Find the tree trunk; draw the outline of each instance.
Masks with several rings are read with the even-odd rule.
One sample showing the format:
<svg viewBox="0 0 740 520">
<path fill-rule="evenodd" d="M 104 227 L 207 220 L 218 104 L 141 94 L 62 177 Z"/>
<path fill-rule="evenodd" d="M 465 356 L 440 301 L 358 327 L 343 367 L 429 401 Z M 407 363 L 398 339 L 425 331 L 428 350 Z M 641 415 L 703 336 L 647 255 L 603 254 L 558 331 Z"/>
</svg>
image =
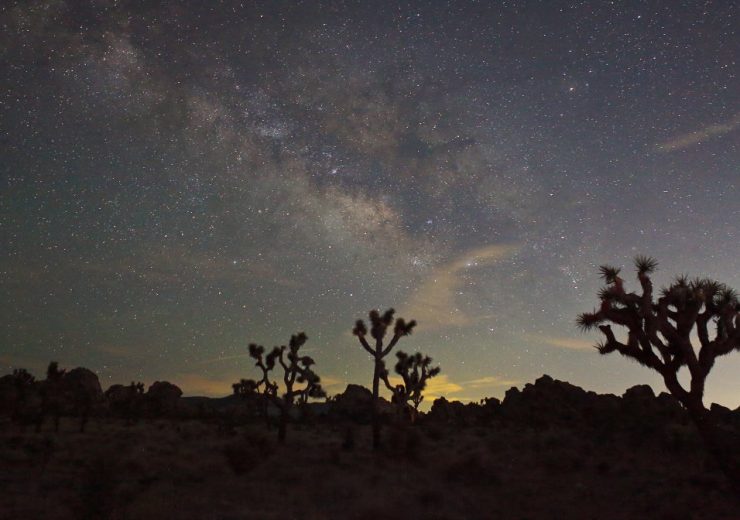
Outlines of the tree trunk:
<svg viewBox="0 0 740 520">
<path fill-rule="evenodd" d="M 261 404 L 261 414 L 263 419 L 264 419 L 267 430 L 270 431 L 272 428 L 272 422 L 269 415 L 269 403 L 267 397 L 263 396 Z"/>
<path fill-rule="evenodd" d="M 374 451 L 380 449 L 380 421 L 378 405 L 379 393 L 379 379 L 380 381 L 379 364 L 378 360 L 376 357 L 373 378 L 373 395 L 371 412 L 372 430 L 372 443 Z"/>
<path fill-rule="evenodd" d="M 734 452 L 726 441 L 722 437 L 721 433 L 714 419 L 706 408 L 700 403 L 691 403 L 686 405 L 689 413 L 708 451 L 717 463 L 720 468 L 730 481 L 733 488 L 740 495 L 740 468 Z"/>
</svg>

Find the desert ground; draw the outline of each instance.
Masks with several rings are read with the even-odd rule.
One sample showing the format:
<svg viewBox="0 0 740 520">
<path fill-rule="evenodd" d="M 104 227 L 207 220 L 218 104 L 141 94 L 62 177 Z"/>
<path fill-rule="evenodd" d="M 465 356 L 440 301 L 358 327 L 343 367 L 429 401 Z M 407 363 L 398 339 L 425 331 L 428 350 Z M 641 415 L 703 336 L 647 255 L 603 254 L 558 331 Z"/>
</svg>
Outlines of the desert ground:
<svg viewBox="0 0 740 520">
<path fill-rule="evenodd" d="M 625 397 L 599 396 L 550 379 L 508 394 L 503 403 L 487 406 L 440 403 L 414 425 L 385 425 L 382 450 L 371 450 L 370 427 L 361 421 L 326 415 L 290 423 L 286 444 L 276 442 L 276 430 L 261 420 L 221 415 L 144 418 L 134 421 L 109 416 L 91 419 L 85 432 L 80 434 L 76 418 L 64 418 L 57 434 L 49 424 L 39 433 L 2 419 L 0 430 L 0 518 L 49 519 L 86 518 L 129 519 L 152 518 L 214 519 L 489 519 L 589 518 L 598 519 L 650 518 L 668 519 L 740 519 L 740 502 L 705 452 L 692 426 L 664 396 L 657 399 L 643 389 Z M 739 412 L 724 411 L 727 424 L 734 425 Z M 739 430 L 727 428 L 730 438 Z"/>
</svg>

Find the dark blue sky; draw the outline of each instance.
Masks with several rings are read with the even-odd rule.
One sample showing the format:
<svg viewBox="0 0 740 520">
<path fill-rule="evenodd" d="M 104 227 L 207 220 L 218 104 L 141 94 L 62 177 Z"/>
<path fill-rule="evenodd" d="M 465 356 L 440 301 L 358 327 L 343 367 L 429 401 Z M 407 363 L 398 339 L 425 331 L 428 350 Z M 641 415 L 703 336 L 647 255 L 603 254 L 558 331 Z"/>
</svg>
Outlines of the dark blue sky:
<svg viewBox="0 0 740 520">
<path fill-rule="evenodd" d="M 20 365 L 40 372 L 49 360 L 96 369 L 104 383 L 170 378 L 190 393 L 227 393 L 235 379 L 255 375 L 246 354 L 247 343 L 282 344 L 296 331 L 305 330 L 319 371 L 333 393 L 349 382 L 369 384 L 371 363 L 349 332 L 354 320 L 373 308 L 394 307 L 420 325 L 400 348 L 425 351 L 443 367 L 431 391 L 462 399 L 480 399 L 548 373 L 594 390 L 620 393 L 637 382 L 659 382 L 648 370 L 614 356 L 600 358 L 573 326 L 575 316 L 595 305 L 599 263 L 629 264 L 636 253 L 651 254 L 661 261 L 660 284 L 681 272 L 709 276 L 740 289 L 740 195 L 740 89 L 737 82 L 738 12 L 735 2 L 403 2 L 171 2 L 164 6 L 138 2 L 30 2 L 13 2 L 2 8 L 0 116 L 0 313 L 0 362 L 5 371 Z M 708 399 L 738 406 L 740 358 L 729 356 L 718 364 L 708 384 Z"/>
</svg>

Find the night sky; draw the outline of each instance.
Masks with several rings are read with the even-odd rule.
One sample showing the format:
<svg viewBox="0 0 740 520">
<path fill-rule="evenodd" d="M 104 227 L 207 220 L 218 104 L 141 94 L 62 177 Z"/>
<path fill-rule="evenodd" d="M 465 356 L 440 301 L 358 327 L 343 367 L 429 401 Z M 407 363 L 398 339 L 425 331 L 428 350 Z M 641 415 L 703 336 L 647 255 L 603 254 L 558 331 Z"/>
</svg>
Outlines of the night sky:
<svg viewBox="0 0 740 520">
<path fill-rule="evenodd" d="M 292 333 L 306 331 L 309 351 L 330 394 L 340 392 L 347 382 L 371 385 L 372 362 L 349 331 L 371 308 L 396 308 L 400 316 L 420 322 L 413 335 L 400 341 L 401 350 L 425 352 L 443 367 L 429 393 L 466 401 L 497 395 L 546 373 L 594 391 L 620 393 L 637 383 L 663 384 L 653 372 L 615 354 L 601 357 L 592 347 L 599 334 L 579 334 L 574 317 L 596 306 L 599 263 L 624 265 L 632 288 L 631 258 L 641 252 L 661 261 L 656 283 L 665 285 L 675 274 L 708 275 L 740 290 L 740 114 L 738 4 L 732 1 L 541 2 L 167 2 L 34 0 L 3 3 L 0 24 L 0 370 L 23 366 L 40 376 L 49 360 L 96 370 L 104 387 L 117 382 L 171 380 L 188 394 L 227 395 L 236 379 L 256 376 L 246 344 L 284 345 Z M 740 406 L 740 355 L 720 358 L 707 383 L 707 401 Z"/>
</svg>

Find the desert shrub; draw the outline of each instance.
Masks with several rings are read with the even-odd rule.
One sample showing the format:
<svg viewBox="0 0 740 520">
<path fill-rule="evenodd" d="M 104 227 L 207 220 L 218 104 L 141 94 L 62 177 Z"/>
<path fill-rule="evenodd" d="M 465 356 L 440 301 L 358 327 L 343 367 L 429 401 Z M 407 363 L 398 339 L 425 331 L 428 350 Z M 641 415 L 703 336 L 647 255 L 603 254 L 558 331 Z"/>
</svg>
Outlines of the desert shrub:
<svg viewBox="0 0 740 520">
<path fill-rule="evenodd" d="M 400 425 L 396 425 L 390 429 L 386 453 L 393 457 L 421 463 L 423 459 L 421 455 L 424 449 L 424 442 L 422 436 L 416 428 L 407 427 Z"/>
<path fill-rule="evenodd" d="M 416 494 L 416 498 L 419 504 L 423 506 L 430 507 L 437 507 L 441 506 L 444 502 L 445 494 L 439 492 L 439 490 L 425 487 Z"/>
<path fill-rule="evenodd" d="M 598 462 L 595 467 L 596 471 L 599 475 L 605 475 L 609 474 L 612 470 L 612 467 L 610 463 L 606 461 L 602 460 L 602 461 Z"/>
<path fill-rule="evenodd" d="M 273 451 L 272 443 L 264 436 L 252 434 L 243 439 L 236 440 L 227 444 L 223 447 L 222 452 L 230 469 L 237 475 L 241 475 L 249 473 L 269 458 Z"/>
<path fill-rule="evenodd" d="M 501 479 L 498 473 L 485 456 L 479 452 L 470 452 L 456 458 L 447 466 L 445 474 L 448 481 L 467 485 L 497 485 L 501 483 Z"/>
<path fill-rule="evenodd" d="M 78 518 L 93 519 L 97 520 L 109 518 L 114 506 L 114 502 L 117 485 L 118 463 L 113 453 L 96 453 L 86 464 L 83 473 L 81 485 L 79 489 L 79 505 Z"/>
<path fill-rule="evenodd" d="M 693 452 L 697 450 L 700 444 L 700 439 L 694 430 L 688 426 L 675 424 L 676 425 L 668 425 L 665 429 L 662 445 L 665 450 L 670 453 L 684 453 Z"/>
<path fill-rule="evenodd" d="M 345 431 L 345 433 L 342 444 L 342 449 L 345 451 L 353 451 L 355 446 L 355 438 L 354 429 L 350 426 L 348 426 Z"/>
<path fill-rule="evenodd" d="M 242 441 L 227 444 L 223 449 L 222 452 L 230 469 L 237 475 L 243 475 L 253 470 L 261 461 L 259 454 L 253 448 Z"/>
<path fill-rule="evenodd" d="M 429 425 L 424 428 L 424 431 L 429 439 L 433 441 L 438 442 L 444 439 L 446 435 L 445 434 L 445 429 L 438 425 Z"/>
<path fill-rule="evenodd" d="M 549 473 L 556 474 L 578 471 L 585 467 L 587 457 L 578 448 L 569 447 L 542 452 L 541 461 L 544 467 Z"/>
</svg>

